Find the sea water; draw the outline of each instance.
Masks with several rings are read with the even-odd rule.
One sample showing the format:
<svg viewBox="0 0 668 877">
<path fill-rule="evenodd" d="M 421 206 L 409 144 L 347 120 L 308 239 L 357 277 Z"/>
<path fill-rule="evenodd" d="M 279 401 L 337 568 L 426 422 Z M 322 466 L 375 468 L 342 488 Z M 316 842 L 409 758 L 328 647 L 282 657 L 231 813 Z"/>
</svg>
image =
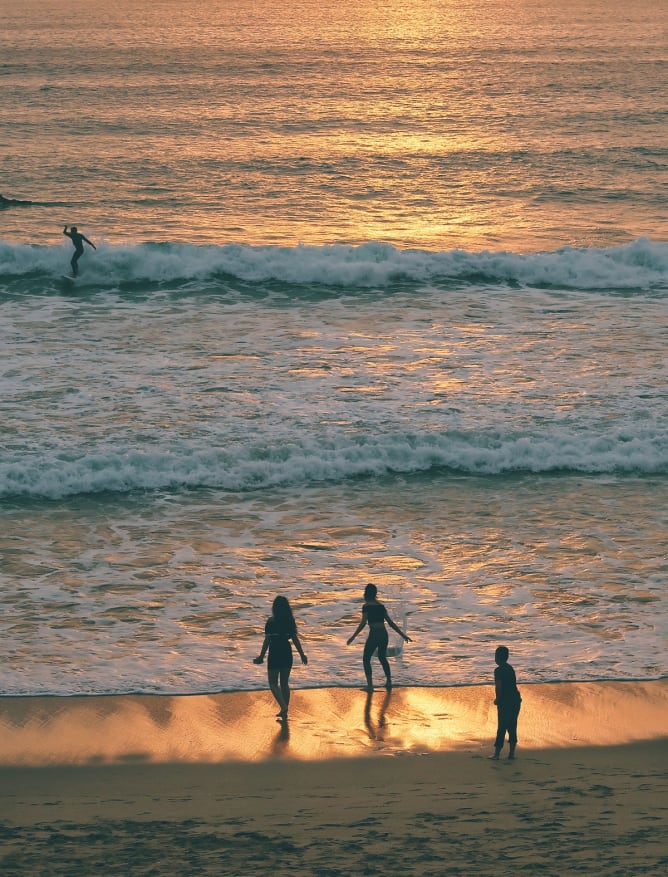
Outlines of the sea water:
<svg viewBox="0 0 668 877">
<path fill-rule="evenodd" d="M 29 202 L 0 209 L 0 633 L 0 693 L 196 692 L 264 687 L 265 669 L 252 665 L 275 594 L 290 598 L 310 664 L 292 674 L 295 686 L 359 685 L 361 638 L 347 648 L 369 580 L 413 640 L 392 661 L 399 684 L 442 685 L 489 682 L 496 644 L 508 644 L 521 681 L 652 678 L 665 675 L 668 488 L 668 274 L 665 82 L 668 6 L 654 3 L 440 2 L 341 3 L 325 8 L 313 0 L 187 4 L 169 0 L 86 5 L 28 1 L 4 11 L 0 50 L 3 196 Z M 63 225 L 76 224 L 98 247 L 83 254 L 76 284 L 63 284 L 72 250 Z"/>
</svg>

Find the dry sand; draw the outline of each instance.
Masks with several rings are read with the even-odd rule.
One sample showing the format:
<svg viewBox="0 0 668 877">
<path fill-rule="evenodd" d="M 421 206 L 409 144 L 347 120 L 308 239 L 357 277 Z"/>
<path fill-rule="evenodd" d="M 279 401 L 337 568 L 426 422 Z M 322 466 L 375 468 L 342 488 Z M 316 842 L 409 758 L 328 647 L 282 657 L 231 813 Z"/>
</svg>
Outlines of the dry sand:
<svg viewBox="0 0 668 877">
<path fill-rule="evenodd" d="M 490 687 L 443 689 L 401 688 L 368 696 L 354 689 L 294 691 L 288 729 L 273 722 L 274 706 L 267 692 L 188 697 L 0 698 L 0 876 L 5 877 L 105 877 L 109 875 L 235 875 L 239 877 L 329 877 L 373 875 L 481 875 L 595 875 L 599 877 L 663 877 L 668 874 L 667 813 L 668 680 L 646 683 L 589 683 L 524 686 L 517 760 L 488 761 L 495 728 Z"/>
</svg>

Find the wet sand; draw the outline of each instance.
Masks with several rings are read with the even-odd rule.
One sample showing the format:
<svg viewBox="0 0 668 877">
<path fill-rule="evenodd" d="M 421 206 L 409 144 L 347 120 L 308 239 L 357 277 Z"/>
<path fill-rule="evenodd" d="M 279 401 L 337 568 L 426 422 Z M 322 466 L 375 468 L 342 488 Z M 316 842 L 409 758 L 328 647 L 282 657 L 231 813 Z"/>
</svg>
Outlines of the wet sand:
<svg viewBox="0 0 668 877">
<path fill-rule="evenodd" d="M 668 872 L 668 680 L 645 683 L 586 683 L 524 686 L 517 760 L 488 761 L 495 729 L 491 687 L 409 688 L 375 692 L 371 699 L 357 689 L 294 690 L 288 727 L 274 722 L 274 703 L 266 691 L 183 697 L 0 698 L 0 873 L 5 877 L 17 875 L 166 875 L 319 875 L 561 875 L 661 875 Z"/>
</svg>

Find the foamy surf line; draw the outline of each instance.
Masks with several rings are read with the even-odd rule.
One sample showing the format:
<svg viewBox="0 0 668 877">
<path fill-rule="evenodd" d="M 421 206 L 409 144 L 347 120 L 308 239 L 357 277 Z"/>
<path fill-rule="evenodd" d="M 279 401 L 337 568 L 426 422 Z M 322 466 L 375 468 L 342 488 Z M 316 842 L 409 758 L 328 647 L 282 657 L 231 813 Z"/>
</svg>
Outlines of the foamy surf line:
<svg viewBox="0 0 668 877">
<path fill-rule="evenodd" d="M 371 695 L 357 688 L 326 688 L 294 691 L 287 725 L 275 721 L 276 705 L 266 690 L 178 696 L 144 695 L 52 697 L 6 697 L 0 699 L 0 767 L 182 763 L 261 762 L 278 758 L 299 761 L 319 761 L 344 758 L 465 751 L 489 751 L 497 727 L 492 685 L 452 687 L 398 687 L 389 692 L 379 689 Z M 651 681 L 621 681 L 529 684 L 521 687 L 523 700 L 518 733 L 520 750 L 610 746 L 668 738 L 668 678 Z"/>
<path fill-rule="evenodd" d="M 399 248 L 378 241 L 356 246 L 340 244 L 289 247 L 231 244 L 202 246 L 164 242 L 116 245 L 100 240 L 95 255 L 87 255 L 83 277 L 86 286 L 99 289 L 116 288 L 121 284 L 179 285 L 194 281 L 240 283 L 246 293 L 253 284 L 281 283 L 294 287 L 322 286 L 343 289 L 384 289 L 398 283 L 421 284 L 479 283 L 582 290 L 640 290 L 665 289 L 668 284 L 668 243 L 641 238 L 626 245 L 603 248 L 561 248 L 555 251 L 523 254 L 505 251 L 469 252 L 457 249 L 438 251 Z M 16 244 L 0 240 L 0 288 L 22 277 L 59 279 L 69 262 L 70 250 L 62 244 L 55 246 Z"/>
<path fill-rule="evenodd" d="M 397 473 L 407 474 L 443 470 L 478 476 L 532 473 L 573 472 L 589 474 L 665 474 L 668 470 L 668 443 L 660 425 L 639 424 L 631 429 L 588 434 L 556 428 L 546 433 L 505 434 L 489 433 L 396 434 L 355 441 L 344 436 L 287 438 L 282 442 L 229 443 L 223 450 L 195 446 L 192 442 L 147 452 L 128 442 L 120 448 L 105 448 L 73 458 L 76 448 L 62 451 L 45 450 L 32 458 L 23 453 L 0 462 L 0 497 L 42 497 L 58 499 L 73 495 L 148 490 L 206 488 L 243 491 Z"/>
</svg>

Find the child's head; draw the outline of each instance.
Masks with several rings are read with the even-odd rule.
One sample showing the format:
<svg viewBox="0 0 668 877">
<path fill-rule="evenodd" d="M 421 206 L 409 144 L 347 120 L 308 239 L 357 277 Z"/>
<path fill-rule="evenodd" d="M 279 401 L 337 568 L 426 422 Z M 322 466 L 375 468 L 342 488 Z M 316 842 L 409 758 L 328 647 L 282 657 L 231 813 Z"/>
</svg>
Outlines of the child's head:
<svg viewBox="0 0 668 877">
<path fill-rule="evenodd" d="M 377 596 L 377 588 L 374 584 L 370 583 L 366 585 L 364 592 L 364 599 L 368 601 L 369 600 L 375 600 Z"/>
<path fill-rule="evenodd" d="M 500 665 L 507 662 L 509 657 L 509 649 L 505 646 L 498 646 L 495 651 L 495 662 Z"/>
</svg>

